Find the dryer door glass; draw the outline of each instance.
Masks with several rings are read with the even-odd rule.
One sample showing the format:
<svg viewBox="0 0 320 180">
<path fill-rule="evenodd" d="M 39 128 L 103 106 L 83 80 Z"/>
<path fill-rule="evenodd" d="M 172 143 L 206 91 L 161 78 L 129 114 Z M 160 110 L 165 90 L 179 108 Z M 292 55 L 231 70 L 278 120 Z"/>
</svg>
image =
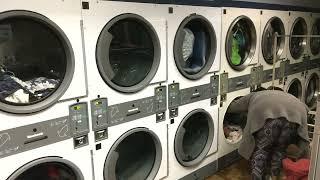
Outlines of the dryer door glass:
<svg viewBox="0 0 320 180">
<path fill-rule="evenodd" d="M 311 41 L 310 44 L 311 51 L 313 55 L 319 55 L 320 51 L 320 38 L 318 37 L 314 37 L 309 41 Z M 312 30 L 312 35 L 316 35 L 320 36 L 320 18 L 318 18 L 313 25 Z"/>
<path fill-rule="evenodd" d="M 229 108 L 228 108 L 225 115 L 224 116 L 223 125 L 223 129 L 225 137 L 227 142 L 231 144 L 235 144 L 241 141 L 243 133 L 244 128 L 246 127 L 247 119 L 247 113 L 230 113 Z M 242 97 L 237 97 L 239 98 L 235 98 L 230 104 L 240 98 Z"/>
<path fill-rule="evenodd" d="M 157 173 L 160 167 L 161 159 L 161 149 L 160 142 L 156 135 L 152 133 L 147 130 L 146 131 L 140 129 L 136 130 L 130 131 L 118 139 L 109 152 L 107 158 L 105 162 L 104 172 L 104 179 L 107 180 L 111 179 L 118 180 L 126 179 L 127 180 L 138 180 L 153 179 Z"/>
<path fill-rule="evenodd" d="M 103 29 L 98 40 L 96 54 L 99 71 L 106 83 L 111 87 L 121 92 L 135 92 L 147 86 L 154 76 L 158 68 L 160 60 L 160 49 L 159 40 L 155 31 L 150 23 L 140 16 L 131 14 L 124 14 L 126 15 L 121 15 L 111 20 Z"/>
<path fill-rule="evenodd" d="M 215 57 L 216 49 L 216 39 L 215 32 L 210 22 L 202 16 L 198 15 L 191 15 L 184 20 L 180 25 L 178 29 L 175 37 L 174 46 L 174 58 L 178 69 L 182 75 L 189 79 L 198 79 L 205 75 L 208 72 L 212 65 Z"/>
<path fill-rule="evenodd" d="M 2 110 L 17 113 L 27 113 L 37 111 L 49 106 L 61 97 L 69 85 L 72 79 L 74 68 L 74 62 L 73 53 L 69 41 L 60 28 L 48 19 L 38 14 L 29 12 L 19 11 L 15 11 L 5 13 L 0 15 L 0 105 Z"/>
<path fill-rule="evenodd" d="M 196 109 L 187 114 L 187 116 L 183 119 L 178 128 L 176 134 L 174 143 L 175 147 L 174 151 L 177 159 L 181 165 L 186 166 L 190 166 L 198 164 L 205 158 L 207 154 L 211 147 L 213 141 L 214 127 L 213 120 L 208 112 L 202 109 Z"/>
<path fill-rule="evenodd" d="M 253 23 L 249 18 L 244 16 L 240 16 L 232 23 L 228 31 L 226 42 L 226 54 L 228 62 L 233 69 L 238 70 L 242 70 L 246 68 L 250 63 L 255 53 L 256 47 L 256 31 L 255 27 Z"/>
<path fill-rule="evenodd" d="M 27 169 L 22 173 L 15 178 L 13 179 L 16 180 L 81 180 L 75 170 L 70 167 L 66 164 L 58 162 L 45 162 L 47 163 L 42 163 Z"/>
<path fill-rule="evenodd" d="M 274 43 L 275 33 L 277 33 L 279 35 L 285 35 L 285 31 L 283 23 L 280 18 L 276 17 L 274 17 L 270 19 L 265 27 L 262 38 L 262 50 L 263 56 L 265 60 L 268 64 L 273 64 Z M 277 60 L 280 58 L 283 52 L 285 44 L 285 37 L 278 37 L 277 40 L 277 46 L 276 48 Z"/>
<path fill-rule="evenodd" d="M 290 94 L 301 100 L 302 98 L 302 85 L 300 81 L 301 80 L 295 79 L 293 80 L 292 80 L 288 86 L 287 91 Z"/>
<path fill-rule="evenodd" d="M 311 110 L 315 110 L 317 101 L 317 99 L 319 91 L 319 82 L 320 82 L 319 78 L 317 74 L 312 74 L 310 78 L 307 83 L 306 93 L 305 98 L 305 102 Z"/>
<path fill-rule="evenodd" d="M 303 54 L 305 50 L 307 39 L 306 37 L 290 37 L 289 47 L 291 56 L 295 59 L 299 59 Z M 306 22 L 303 18 L 299 17 L 301 18 L 297 18 L 293 24 L 291 31 L 291 35 L 307 35 L 307 26 Z"/>
</svg>

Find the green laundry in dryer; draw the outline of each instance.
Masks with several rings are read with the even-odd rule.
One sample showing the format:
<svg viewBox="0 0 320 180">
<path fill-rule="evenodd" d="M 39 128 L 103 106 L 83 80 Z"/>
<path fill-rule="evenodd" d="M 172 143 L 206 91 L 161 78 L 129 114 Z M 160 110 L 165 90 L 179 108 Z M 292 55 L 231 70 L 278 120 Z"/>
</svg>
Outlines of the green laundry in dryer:
<svg viewBox="0 0 320 180">
<path fill-rule="evenodd" d="M 239 43 L 237 39 L 238 38 L 233 37 L 232 42 L 232 50 L 231 63 L 234 65 L 240 65 L 241 63 L 241 56 L 239 54 Z"/>
</svg>

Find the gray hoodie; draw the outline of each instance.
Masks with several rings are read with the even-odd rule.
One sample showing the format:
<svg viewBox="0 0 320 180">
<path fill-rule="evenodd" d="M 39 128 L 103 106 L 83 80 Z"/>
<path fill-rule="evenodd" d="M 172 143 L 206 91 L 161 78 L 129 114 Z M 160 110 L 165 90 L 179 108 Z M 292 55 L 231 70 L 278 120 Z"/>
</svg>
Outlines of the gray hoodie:
<svg viewBox="0 0 320 180">
<path fill-rule="evenodd" d="M 266 90 L 264 91 L 254 92 L 239 99 L 231 103 L 227 112 L 234 113 L 247 112 L 247 124 L 244 130 L 243 139 L 240 145 L 239 150 L 239 154 L 243 156 L 244 158 L 249 159 L 255 147 L 255 140 L 252 134 L 260 130 L 264 125 L 266 120 L 269 119 L 284 118 L 290 122 L 299 124 L 298 134 L 302 139 L 298 146 L 302 146 L 307 153 L 308 151 L 308 144 L 309 140 L 307 126 L 307 119 L 308 107 L 294 96 L 290 94 L 281 91 L 275 90 Z"/>
</svg>

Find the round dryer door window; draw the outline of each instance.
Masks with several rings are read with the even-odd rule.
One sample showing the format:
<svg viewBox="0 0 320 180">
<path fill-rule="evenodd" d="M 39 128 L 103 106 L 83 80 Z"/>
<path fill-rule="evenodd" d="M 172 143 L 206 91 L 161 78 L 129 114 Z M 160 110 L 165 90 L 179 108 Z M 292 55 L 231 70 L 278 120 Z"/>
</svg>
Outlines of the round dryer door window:
<svg viewBox="0 0 320 180">
<path fill-rule="evenodd" d="M 306 46 L 307 38 L 305 37 L 290 37 L 289 46 L 290 53 L 291 55 L 294 59 L 298 59 L 302 56 Z M 306 22 L 303 18 L 299 17 L 301 18 L 297 18 L 293 24 L 291 31 L 291 35 L 307 35 L 307 26 Z"/>
<path fill-rule="evenodd" d="M 137 128 L 127 132 L 118 139 L 114 144 L 108 154 L 105 162 L 104 171 L 104 180 L 122 180 L 124 179 L 129 180 L 153 180 L 159 170 L 162 158 L 162 152 L 160 140 L 158 138 L 153 132 L 145 128 Z"/>
<path fill-rule="evenodd" d="M 198 164 L 205 158 L 211 147 L 214 137 L 214 127 L 213 120 L 210 114 L 206 111 L 202 109 L 196 109 L 187 114 L 183 119 L 178 128 L 176 134 L 174 142 L 174 149 L 175 155 L 179 163 L 184 166 L 193 166 Z"/>
<path fill-rule="evenodd" d="M 160 45 L 158 37 L 154 29 L 150 23 L 142 17 L 134 14 L 123 14 L 114 18 L 106 24 L 101 33 L 97 42 L 96 55 L 97 62 L 100 73 L 105 82 L 112 88 L 118 91 L 128 93 L 136 92 L 147 86 L 156 74 L 160 61 Z"/>
<path fill-rule="evenodd" d="M 299 79 L 296 79 L 292 80 L 288 86 L 287 90 L 287 94 L 288 93 L 292 95 L 301 100 L 302 98 L 302 85 L 300 80 Z"/>
<path fill-rule="evenodd" d="M 205 75 L 208 72 L 212 65 L 215 57 L 216 51 L 216 39 L 215 32 L 211 24 L 207 19 L 202 16 L 198 15 L 192 15 L 184 19 L 184 20 L 180 25 L 178 29 L 175 37 L 174 46 L 174 58 L 178 69 L 183 76 L 189 79 L 198 79 Z"/>
<path fill-rule="evenodd" d="M 242 70 L 246 68 L 250 63 L 255 53 L 256 47 L 256 31 L 255 27 L 253 23 L 249 18 L 244 16 L 240 16 L 232 23 L 228 31 L 228 33 L 226 39 L 226 54 L 228 62 L 233 69 L 238 70 Z"/>
<path fill-rule="evenodd" d="M 274 17 L 270 19 L 265 27 L 262 38 L 262 50 L 263 56 L 265 60 L 268 64 L 273 64 L 274 49 L 275 50 L 276 50 L 277 59 L 279 59 L 281 56 L 283 52 L 285 44 L 285 37 L 275 37 L 276 32 L 279 35 L 285 35 L 285 30 L 284 25 L 280 18 L 276 17 Z M 274 44 L 274 38 L 277 38 L 277 46 L 275 49 Z"/>
<path fill-rule="evenodd" d="M 316 108 L 318 94 L 319 92 L 319 84 L 320 80 L 318 75 L 313 73 L 307 81 L 306 87 L 305 102 L 308 107 L 313 110 Z"/>
<path fill-rule="evenodd" d="M 84 178 L 82 174 L 78 168 L 72 163 L 68 161 L 61 158 L 58 158 L 51 157 L 47 158 L 44 158 L 36 160 L 27 164 L 19 169 L 13 174 L 7 179 L 9 180 L 84 180 Z"/>
<path fill-rule="evenodd" d="M 310 41 L 311 54 L 312 53 L 314 55 L 318 55 L 320 52 L 320 38 L 318 37 L 312 37 Z M 312 31 L 312 35 L 316 35 L 320 36 L 320 17 L 318 20 L 317 18 L 314 24 L 313 23 Z"/>
<path fill-rule="evenodd" d="M 245 127 L 247 123 L 247 113 L 230 113 L 228 110 L 230 109 L 227 109 L 225 116 L 224 114 L 223 127 L 223 131 L 226 139 L 228 143 L 233 144 L 240 142 L 243 136 L 243 132 Z M 235 98 L 231 103 L 235 101 L 242 97 L 237 97 L 239 98 Z"/>
<path fill-rule="evenodd" d="M 19 113 L 28 113 L 41 110 L 51 105 L 61 97 L 68 87 L 72 79 L 74 68 L 74 60 L 72 48 L 67 38 L 61 29 L 51 21 L 45 17 L 35 13 L 23 11 L 11 11 L 0 14 L 0 109 L 8 112 Z"/>
</svg>

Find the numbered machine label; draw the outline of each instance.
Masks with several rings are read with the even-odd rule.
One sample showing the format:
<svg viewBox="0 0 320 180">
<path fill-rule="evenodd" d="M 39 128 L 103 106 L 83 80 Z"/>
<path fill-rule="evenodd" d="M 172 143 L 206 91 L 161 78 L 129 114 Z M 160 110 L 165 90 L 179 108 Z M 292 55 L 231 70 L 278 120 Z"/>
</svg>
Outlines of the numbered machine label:
<svg viewBox="0 0 320 180">
<path fill-rule="evenodd" d="M 99 141 L 107 138 L 108 137 L 107 128 L 108 124 L 107 113 L 107 108 L 108 104 L 107 102 L 107 98 L 98 98 L 100 99 L 95 99 L 91 101 L 91 110 L 92 124 L 92 128 L 94 132 L 95 136 L 95 141 Z"/>
<path fill-rule="evenodd" d="M 83 102 L 69 106 L 69 115 L 71 131 L 71 134 L 74 138 L 74 144 L 75 148 L 81 147 L 87 145 L 88 145 L 89 122 L 88 113 L 88 107 L 87 103 Z"/>
</svg>

